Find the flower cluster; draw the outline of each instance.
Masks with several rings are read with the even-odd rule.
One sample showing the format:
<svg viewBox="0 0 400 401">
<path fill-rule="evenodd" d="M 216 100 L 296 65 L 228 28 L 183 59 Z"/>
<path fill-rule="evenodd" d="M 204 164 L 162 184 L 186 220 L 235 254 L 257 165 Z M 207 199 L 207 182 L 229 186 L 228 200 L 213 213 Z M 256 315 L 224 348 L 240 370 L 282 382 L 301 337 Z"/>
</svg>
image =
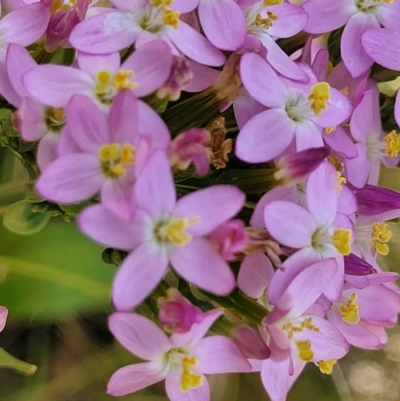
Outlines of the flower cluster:
<svg viewBox="0 0 400 401">
<path fill-rule="evenodd" d="M 206 374 L 257 371 L 272 401 L 282 401 L 307 362 L 315 364 L 323 374 L 330 374 L 338 360 L 348 353 L 350 345 L 366 349 L 380 349 L 387 341 L 385 329 L 395 326 L 400 305 L 395 273 L 382 271 L 376 256 L 388 254 L 391 233 L 388 221 L 400 217 L 400 194 L 377 185 L 381 163 L 392 168 L 399 163 L 400 137 L 391 118 L 381 119 L 382 97 L 370 71 L 374 61 L 386 68 L 400 70 L 399 34 L 400 0 L 307 0 L 301 3 L 287 0 L 112 0 L 108 8 L 89 0 L 2 1 L 8 12 L 1 20 L 0 92 L 13 112 L 13 126 L 36 153 L 36 160 L 30 167 L 36 174 L 34 187 L 44 203 L 63 206 L 79 204 L 78 227 L 89 237 L 114 251 L 112 260 L 118 267 L 110 293 L 115 311 L 109 318 L 109 328 L 123 346 L 145 361 L 119 369 L 108 382 L 108 393 L 119 397 L 165 379 L 166 391 L 171 401 L 208 401 L 210 397 Z M 389 113 L 400 124 L 400 100 L 390 102 Z M 220 316 L 211 336 L 203 337 Z M 322 39 L 330 33 L 327 46 Z"/>
</svg>

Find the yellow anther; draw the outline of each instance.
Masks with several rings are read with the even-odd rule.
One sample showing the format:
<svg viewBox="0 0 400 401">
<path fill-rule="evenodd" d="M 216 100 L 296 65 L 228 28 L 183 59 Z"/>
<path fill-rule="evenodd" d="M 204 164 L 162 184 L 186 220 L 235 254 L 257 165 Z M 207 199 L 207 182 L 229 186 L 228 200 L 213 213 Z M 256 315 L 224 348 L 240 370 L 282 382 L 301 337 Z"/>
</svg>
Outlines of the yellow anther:
<svg viewBox="0 0 400 401">
<path fill-rule="evenodd" d="M 263 4 L 266 6 L 268 6 L 281 5 L 283 2 L 283 0 L 264 0 Z"/>
<path fill-rule="evenodd" d="M 192 367 L 197 365 L 198 361 L 196 357 L 191 357 L 187 356 L 182 359 L 182 372 L 180 386 L 180 391 L 185 392 L 192 388 L 197 388 L 203 384 L 203 378 L 201 374 L 197 374 L 192 371 Z"/>
<path fill-rule="evenodd" d="M 328 83 L 324 82 L 320 82 L 312 86 L 312 90 L 308 97 L 311 102 L 311 107 L 315 114 L 316 115 L 320 115 L 323 111 L 327 109 L 328 106 L 327 101 L 331 98 L 330 93 L 330 87 Z"/>
<path fill-rule="evenodd" d="M 100 70 L 97 74 L 96 79 L 97 77 L 98 82 L 102 84 L 106 84 L 110 82 L 112 79 L 112 75 L 109 71 L 105 70 Z"/>
<path fill-rule="evenodd" d="M 174 0 L 151 0 L 152 5 L 156 7 L 165 7 L 169 6 L 173 4 Z"/>
<path fill-rule="evenodd" d="M 322 373 L 327 374 L 331 374 L 333 370 L 333 366 L 335 365 L 337 361 L 335 360 L 320 360 L 318 366 L 319 368 Z"/>
<path fill-rule="evenodd" d="M 329 60 L 327 64 L 327 73 L 329 74 L 333 71 L 334 67 L 332 62 Z"/>
<path fill-rule="evenodd" d="M 129 78 L 135 73 L 131 70 L 118 70 L 114 76 L 113 85 L 116 89 L 132 89 L 136 87 L 137 87 L 137 83 L 135 82 L 130 81 Z"/>
<path fill-rule="evenodd" d="M 394 129 L 390 133 L 385 136 L 383 140 L 386 144 L 386 150 L 385 154 L 388 156 L 393 157 L 399 156 L 398 155 L 400 151 L 400 137 Z"/>
<path fill-rule="evenodd" d="M 65 115 L 65 110 L 61 108 L 46 108 L 45 111 L 45 121 L 46 125 L 50 131 L 55 132 L 59 132 L 64 127 L 66 122 Z"/>
<path fill-rule="evenodd" d="M 344 86 L 341 90 L 342 93 L 347 96 L 349 95 L 349 88 L 348 86 Z"/>
<path fill-rule="evenodd" d="M 167 9 L 164 9 L 163 21 L 165 25 L 169 25 L 175 28 L 178 28 L 179 24 L 180 11 L 172 11 L 171 9 L 165 8 Z"/>
<path fill-rule="evenodd" d="M 372 242 L 376 249 L 379 254 L 383 255 L 387 255 L 389 252 L 389 247 L 387 244 L 392 236 L 392 231 L 388 228 L 388 224 L 384 223 L 380 224 L 379 222 L 374 222 L 372 228 L 371 236 Z"/>
<path fill-rule="evenodd" d="M 328 135 L 334 132 L 335 130 L 336 132 L 337 127 L 335 126 L 333 127 L 329 127 L 324 129 L 324 134 L 327 135 Z"/>
<path fill-rule="evenodd" d="M 342 165 L 336 157 L 332 155 L 329 155 L 328 158 L 328 162 L 335 168 L 337 172 L 341 172 L 342 170 Z"/>
<path fill-rule="evenodd" d="M 350 298 L 347 302 L 346 304 L 340 304 L 339 307 L 339 311 L 341 312 L 343 321 L 349 324 L 355 324 L 359 323 L 360 319 L 359 312 L 359 307 L 356 302 L 357 300 L 357 294 L 353 292 Z"/>
<path fill-rule="evenodd" d="M 282 327 L 280 328 L 285 331 L 286 331 L 289 339 L 293 339 L 294 335 L 297 333 L 303 332 L 306 329 L 310 331 L 316 332 L 320 332 L 319 328 L 313 324 L 312 317 L 306 317 L 300 324 L 296 325 L 289 322 L 284 323 Z"/>
<path fill-rule="evenodd" d="M 104 145 L 100 148 L 99 155 L 100 160 L 103 162 L 115 161 L 117 159 L 119 152 L 120 148 L 120 144 L 114 143 L 115 144 Z"/>
<path fill-rule="evenodd" d="M 262 18 L 262 16 L 261 14 L 257 14 L 254 23 L 257 26 L 262 26 L 268 29 L 268 28 L 272 27 L 274 22 L 277 20 L 278 20 L 278 15 L 270 11 L 268 11 L 267 14 L 267 18 Z"/>
<path fill-rule="evenodd" d="M 111 178 L 117 178 L 125 174 L 127 167 L 135 162 L 136 150 L 134 146 L 130 144 L 125 144 L 111 143 L 113 144 L 104 145 L 100 148 L 98 156 L 101 163 L 102 170 L 105 175 Z"/>
<path fill-rule="evenodd" d="M 185 231 L 189 224 L 189 220 L 184 218 L 178 218 L 172 217 L 164 227 L 164 232 L 166 236 L 172 244 L 180 246 L 186 245 L 193 237 Z"/>
<path fill-rule="evenodd" d="M 338 192 L 342 191 L 342 184 L 345 184 L 347 182 L 346 178 L 342 177 L 340 171 L 336 171 L 337 177 L 337 188 Z"/>
<path fill-rule="evenodd" d="M 300 341 L 296 342 L 296 345 L 299 351 L 299 356 L 302 360 L 307 362 L 312 360 L 313 358 L 313 352 L 311 346 L 311 342 L 308 340 L 303 340 L 305 341 Z"/>
<path fill-rule="evenodd" d="M 349 255 L 351 252 L 351 230 L 349 229 L 336 229 L 333 235 L 332 236 L 332 240 L 333 244 L 339 252 L 343 255 Z"/>
</svg>

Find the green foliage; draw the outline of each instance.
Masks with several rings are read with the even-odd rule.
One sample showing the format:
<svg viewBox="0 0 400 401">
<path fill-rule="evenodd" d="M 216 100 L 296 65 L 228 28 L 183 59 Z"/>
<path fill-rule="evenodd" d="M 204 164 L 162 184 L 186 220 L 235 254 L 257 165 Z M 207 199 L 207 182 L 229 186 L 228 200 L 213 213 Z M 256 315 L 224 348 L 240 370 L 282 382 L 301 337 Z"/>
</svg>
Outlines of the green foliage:
<svg viewBox="0 0 400 401">
<path fill-rule="evenodd" d="M 3 228 L 0 229 L 0 274 L 5 278 L 0 288 L 0 304 L 8 307 L 10 320 L 35 319 L 33 320 L 60 321 L 80 312 L 91 310 L 103 310 L 109 307 L 109 297 L 111 281 L 115 272 L 114 268 L 105 264 L 101 261 L 101 248 L 82 235 L 74 225 L 55 220 L 48 225 L 47 229 L 33 236 L 18 236 L 7 231 Z"/>
<path fill-rule="evenodd" d="M 0 368 L 8 368 L 12 369 L 17 372 L 24 375 L 31 375 L 35 373 L 37 369 L 38 368 L 34 365 L 21 361 L 18 359 L 7 353 L 4 349 L 0 348 Z"/>
<path fill-rule="evenodd" d="M 52 216 L 48 213 L 44 212 L 37 212 L 32 209 L 32 203 L 25 201 L 21 201 L 12 205 L 7 211 L 4 217 L 3 222 L 6 228 L 13 232 L 17 234 L 23 235 L 27 235 L 34 234 L 42 230 L 46 226 Z"/>
</svg>

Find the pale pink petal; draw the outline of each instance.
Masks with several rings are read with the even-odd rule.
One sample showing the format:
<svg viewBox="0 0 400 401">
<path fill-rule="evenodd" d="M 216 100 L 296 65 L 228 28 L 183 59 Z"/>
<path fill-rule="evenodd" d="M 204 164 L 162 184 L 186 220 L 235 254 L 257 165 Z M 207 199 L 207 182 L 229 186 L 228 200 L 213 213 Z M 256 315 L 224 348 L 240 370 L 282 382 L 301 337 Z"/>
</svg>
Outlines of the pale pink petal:
<svg viewBox="0 0 400 401">
<path fill-rule="evenodd" d="M 120 56 L 118 52 L 113 53 L 104 55 L 98 55 L 90 54 L 82 52 L 78 52 L 77 59 L 80 69 L 84 72 L 94 77 L 97 75 L 100 70 L 106 70 L 115 73 L 119 69 L 120 65 Z"/>
<path fill-rule="evenodd" d="M 307 119 L 306 121 L 296 123 L 295 137 L 296 139 L 296 150 L 299 151 L 311 148 L 315 148 L 324 146 L 322 137 L 321 132 L 321 128 L 312 121 Z"/>
<path fill-rule="evenodd" d="M 8 314 L 8 310 L 4 306 L 0 306 L 0 333 L 3 330 L 6 324 L 6 322 Z"/>
<path fill-rule="evenodd" d="M 332 133 L 323 135 L 323 139 L 327 145 L 333 149 L 337 153 L 345 158 L 355 158 L 358 154 L 357 150 L 353 142 L 348 135 L 344 129 L 339 125 Z"/>
<path fill-rule="evenodd" d="M 90 153 L 97 157 L 101 146 L 111 142 L 110 134 L 108 129 L 106 115 L 89 97 L 82 95 L 75 95 L 69 103 L 66 112 L 68 129 L 66 134 L 71 136 L 76 145 L 84 152 Z"/>
<path fill-rule="evenodd" d="M 45 33 L 48 23 L 50 17 L 48 9 L 41 4 L 37 3 L 18 9 L 8 14 L 0 20 L 0 30 L 2 33 L 2 43 L 16 43 L 26 47 L 38 39 Z"/>
<path fill-rule="evenodd" d="M 202 374 L 202 385 L 196 388 L 190 388 L 184 392 L 180 389 L 181 373 L 177 370 L 173 370 L 167 375 L 165 384 L 166 390 L 167 395 L 170 401 L 210 401 L 210 391 L 208 382 L 206 377 Z"/>
<path fill-rule="evenodd" d="M 175 205 L 176 199 L 175 189 L 172 175 L 168 159 L 163 151 L 157 151 L 150 159 L 142 171 L 135 185 L 135 191 L 138 208 L 145 211 L 152 217 L 158 218 L 164 214 L 172 211 Z"/>
<path fill-rule="evenodd" d="M 311 33 L 320 34 L 332 31 L 346 24 L 351 15 L 359 11 L 355 3 L 356 2 L 345 0 L 338 0 L 328 3 L 324 0 L 312 0 L 304 3 L 302 6 L 309 15 L 308 23 L 305 28 L 305 31 Z"/>
<path fill-rule="evenodd" d="M 198 5 L 200 0 L 175 0 L 172 5 L 171 7 L 173 10 L 177 10 L 181 12 L 182 13 L 187 13 L 194 10 Z"/>
<path fill-rule="evenodd" d="M 348 343 L 338 329 L 330 322 L 318 316 L 312 316 L 312 322 L 320 331 L 307 331 L 307 330 L 295 335 L 295 340 L 310 340 L 313 353 L 313 360 L 317 361 L 324 360 L 336 360 L 341 358 L 346 355 L 349 349 L 349 345 Z"/>
<path fill-rule="evenodd" d="M 280 109 L 270 109 L 259 114 L 250 119 L 244 126 L 239 133 L 236 143 L 236 154 L 240 159 L 250 163 L 258 163 L 270 161 L 277 156 L 287 148 L 291 142 L 294 136 L 296 127 L 294 122 L 289 118 L 284 110 Z"/>
<path fill-rule="evenodd" d="M 275 108 L 275 107 L 284 108 L 285 104 L 285 100 L 287 93 L 287 89 L 281 81 L 276 73 L 263 58 L 255 53 L 246 53 L 241 57 L 240 66 L 240 73 L 243 84 L 252 97 L 265 106 Z"/>
<path fill-rule="evenodd" d="M 271 280 L 274 273 L 274 270 L 270 261 L 264 253 L 257 253 L 257 254 L 245 256 L 240 266 L 238 277 L 238 286 L 247 296 L 257 299 L 263 295 Z"/>
<path fill-rule="evenodd" d="M 134 199 L 133 188 L 134 183 L 130 180 L 118 179 L 120 180 L 108 179 L 103 183 L 101 190 L 101 200 L 104 206 L 111 212 L 122 219 L 129 220 L 134 216 L 136 210 L 135 197 Z"/>
<path fill-rule="evenodd" d="M 358 143 L 355 145 L 358 152 L 358 157 L 351 159 L 345 159 L 344 164 L 346 175 L 347 180 L 353 185 L 358 188 L 363 188 L 366 183 L 371 170 L 371 161 L 368 154 L 368 150 L 365 144 L 361 143 Z"/>
<path fill-rule="evenodd" d="M 108 131 L 103 127 L 103 132 L 110 132 L 111 138 L 107 138 L 113 142 L 137 145 L 139 135 L 138 126 L 139 113 L 138 108 L 139 107 L 137 99 L 131 91 L 127 90 L 121 90 L 114 99 L 110 109 L 108 121 Z"/>
<path fill-rule="evenodd" d="M 92 91 L 93 79 L 87 74 L 80 70 L 65 66 L 47 64 L 49 65 L 41 65 L 33 68 L 26 73 L 23 78 L 23 82 L 25 87 L 32 97 L 47 105 L 58 107 L 65 107 L 68 103 L 74 94 L 85 94 L 91 97 Z"/>
<path fill-rule="evenodd" d="M 200 1 L 198 12 L 202 27 L 206 36 L 214 46 L 222 50 L 228 50 L 232 51 L 239 50 L 243 44 L 247 31 L 247 25 L 242 11 L 234 0 L 207 0 L 205 1 Z"/>
<path fill-rule="evenodd" d="M 146 240 L 146 227 L 151 225 L 150 218 L 144 213 L 138 210 L 133 221 L 127 221 L 117 217 L 108 210 L 103 205 L 99 204 L 88 207 L 83 210 L 78 217 L 78 225 L 81 231 L 94 240 L 106 246 L 118 249 L 129 250 L 133 249 Z"/>
<path fill-rule="evenodd" d="M 150 243 L 144 243 L 137 248 L 124 260 L 117 273 L 114 279 L 112 290 L 112 299 L 116 309 L 123 311 L 129 310 L 139 305 L 151 293 L 161 280 L 167 268 L 168 262 L 166 251 L 161 249 Z"/>
<path fill-rule="evenodd" d="M 109 316 L 108 324 L 110 331 L 123 346 L 135 355 L 142 359 L 152 361 L 159 359 L 161 356 L 171 348 L 171 344 L 168 338 L 160 328 L 155 323 L 143 316 L 138 314 L 126 312 L 116 312 Z"/>
<path fill-rule="evenodd" d="M 275 201 L 265 207 L 264 214 L 264 218 L 266 227 L 271 236 L 284 245 L 295 248 L 302 248 L 311 245 L 311 239 L 316 228 L 316 224 L 314 219 L 310 213 L 302 207 L 294 203 L 286 201 Z"/>
<path fill-rule="evenodd" d="M 373 113 L 373 91 L 366 91 L 363 95 L 361 100 L 357 107 L 354 110 L 351 118 L 350 125 L 351 134 L 356 141 L 359 142 L 365 143 L 367 139 L 369 133 L 376 128 L 375 113 Z M 381 132 L 380 121 L 380 116 L 378 115 L 379 122 L 378 131 Z"/>
<path fill-rule="evenodd" d="M 187 24 L 180 20 L 178 29 L 172 28 L 168 30 L 168 37 L 179 50 L 188 57 L 197 62 L 210 66 L 221 66 L 225 61 L 225 57 L 221 51 L 217 49 L 202 35 Z"/>
<path fill-rule="evenodd" d="M 368 70 L 373 65 L 373 61 L 364 50 L 361 43 L 361 37 L 367 30 L 378 27 L 380 26 L 374 15 L 367 13 L 357 13 L 352 16 L 347 23 L 343 32 L 341 43 L 341 54 L 343 62 L 353 78 L 356 78 Z"/>
<path fill-rule="evenodd" d="M 290 358 L 278 362 L 271 359 L 264 360 L 261 367 L 261 377 L 264 387 L 272 401 L 286 401 L 286 396 L 289 389 L 289 370 Z"/>
<path fill-rule="evenodd" d="M 11 104 L 16 107 L 20 107 L 19 106 L 21 102 L 21 97 L 19 96 L 10 80 L 9 74 L 8 74 L 5 62 L 4 60 L 1 60 L 1 52 L 0 54 L 0 94 Z"/>
<path fill-rule="evenodd" d="M 318 226 L 322 227 L 323 226 L 332 224 L 334 220 L 337 210 L 338 186 L 336 170 L 330 163 L 326 162 L 321 164 L 318 168 L 311 173 L 307 181 L 307 190 L 306 188 L 307 203 L 309 211 L 313 215 Z"/>
<path fill-rule="evenodd" d="M 213 69 L 202 64 L 200 64 L 192 60 L 187 60 L 190 68 L 193 74 L 193 77 L 185 87 L 184 90 L 187 92 L 199 92 L 204 90 L 211 86 L 216 80 L 220 74 L 220 71 Z"/>
<path fill-rule="evenodd" d="M 149 106 L 144 102 L 139 100 L 139 132 L 150 139 L 151 146 L 152 150 L 159 149 L 164 149 L 166 152 L 169 147 L 170 142 L 171 138 L 169 131 L 166 125 L 160 116 Z"/>
<path fill-rule="evenodd" d="M 265 110 L 265 106 L 264 106 L 253 98 L 252 98 L 247 92 L 237 97 L 233 103 L 233 107 L 236 120 L 239 129 L 242 129 L 243 127 L 251 118 Z"/>
<path fill-rule="evenodd" d="M 195 237 L 187 244 L 181 247 L 176 246 L 169 249 L 169 255 L 171 263 L 176 271 L 180 275 L 188 281 L 205 290 L 218 295 L 226 295 L 234 289 L 235 285 L 235 280 L 233 274 L 228 265 L 222 258 L 217 251 L 207 239 L 200 237 Z"/>
<path fill-rule="evenodd" d="M 10 44 L 7 49 L 6 60 L 6 65 L 9 78 L 13 87 L 17 93 L 21 98 L 28 96 L 28 92 L 23 84 L 22 78 L 25 73 L 37 65 L 33 58 L 32 58 L 27 50 L 23 46 L 15 44 Z"/>
<path fill-rule="evenodd" d="M 73 47 L 81 51 L 94 54 L 107 54 L 116 52 L 134 43 L 142 29 L 135 21 L 134 16 L 128 12 L 115 11 L 117 12 L 110 12 L 98 15 L 91 18 L 87 19 L 76 26 L 71 33 L 69 40 Z"/>
<path fill-rule="evenodd" d="M 399 31 L 398 17 L 400 14 L 400 1 L 394 1 L 388 4 L 384 4 L 382 7 L 376 7 L 375 15 L 382 26 L 393 29 L 394 30 Z"/>
<path fill-rule="evenodd" d="M 164 41 L 158 40 L 147 43 L 135 51 L 121 66 L 122 69 L 133 70 L 134 74 L 132 80 L 139 85 L 132 90 L 136 97 L 140 97 L 148 95 L 163 85 L 169 76 L 172 62 L 172 54 L 169 46 Z"/>
<path fill-rule="evenodd" d="M 338 300 L 342 294 L 344 281 L 344 260 L 342 255 L 336 255 L 337 270 L 331 280 L 329 284 L 324 291 L 324 294 L 327 299 L 333 302 Z"/>
<path fill-rule="evenodd" d="M 20 126 L 19 126 L 21 134 L 24 140 L 29 141 L 36 141 L 40 139 L 47 131 L 47 127 L 45 121 L 44 107 L 36 101 L 29 97 L 24 97 L 21 102 L 18 112 L 19 122 L 20 120 Z"/>
<path fill-rule="evenodd" d="M 229 185 L 217 185 L 194 192 L 179 199 L 173 211 L 173 215 L 177 217 L 182 217 L 190 219 L 194 218 L 193 223 L 189 225 L 187 231 L 193 235 L 205 235 L 211 232 L 222 223 L 235 216 L 241 209 L 245 200 L 245 194 L 235 186 Z"/>
<path fill-rule="evenodd" d="M 279 46 L 272 38 L 269 34 L 264 34 L 261 40 L 263 44 L 267 49 L 267 60 L 272 66 L 272 67 L 282 75 L 288 78 L 296 81 L 307 82 L 309 81 L 307 74 L 292 60 L 289 57 Z"/>
<path fill-rule="evenodd" d="M 307 267 L 300 272 L 291 282 L 286 289 L 279 300 L 276 304 L 276 308 L 280 308 L 281 303 L 286 303 L 285 298 L 290 300 L 293 306 L 290 309 L 289 316 L 297 317 L 301 315 L 311 307 L 322 294 L 337 270 L 337 264 L 334 258 L 330 258 Z M 268 320 L 268 323 L 275 323 Z"/>
<path fill-rule="evenodd" d="M 377 63 L 387 68 L 394 70 L 400 70 L 400 50 L 397 45 L 400 41 L 400 32 L 391 29 L 375 28 L 367 31 L 362 37 L 362 45 L 367 54 Z"/>
<path fill-rule="evenodd" d="M 379 349 L 382 345 L 378 336 L 374 333 L 370 331 L 360 323 L 355 325 L 344 322 L 341 314 L 337 308 L 333 308 L 327 313 L 327 317 L 330 322 L 342 333 L 348 343 L 355 346 L 360 347 L 364 349 Z"/>
<path fill-rule="evenodd" d="M 96 157 L 86 154 L 71 154 L 59 158 L 47 167 L 38 180 L 35 187 L 39 194 L 45 198 L 57 203 L 64 204 L 78 203 L 91 197 L 97 193 L 100 189 L 103 181 L 98 162 Z"/>
<path fill-rule="evenodd" d="M 147 387 L 164 379 L 166 375 L 160 367 L 161 363 L 151 362 L 141 363 L 126 366 L 117 370 L 110 379 L 107 385 L 107 394 L 114 396 L 121 396 L 132 393 Z"/>
<path fill-rule="evenodd" d="M 201 340 L 196 350 L 196 354 L 198 358 L 198 364 L 196 367 L 197 371 L 207 374 L 215 374 L 233 372 L 248 372 L 252 368 L 237 346 L 231 339 L 223 336 L 211 336 Z"/>
<path fill-rule="evenodd" d="M 44 135 L 40 141 L 38 146 L 37 153 L 37 161 L 39 166 L 42 171 L 51 163 L 57 159 L 58 155 L 58 149 L 59 135 L 50 132 Z"/>
</svg>

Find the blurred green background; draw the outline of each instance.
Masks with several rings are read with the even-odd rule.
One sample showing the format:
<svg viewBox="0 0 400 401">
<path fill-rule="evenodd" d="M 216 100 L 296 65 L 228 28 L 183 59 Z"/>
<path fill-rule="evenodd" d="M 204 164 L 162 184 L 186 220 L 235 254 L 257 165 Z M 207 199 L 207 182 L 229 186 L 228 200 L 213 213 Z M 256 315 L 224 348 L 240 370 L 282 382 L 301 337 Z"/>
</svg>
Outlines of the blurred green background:
<svg viewBox="0 0 400 401">
<path fill-rule="evenodd" d="M 21 232 L 38 232 L 31 235 L 15 235 L 1 225 L 0 230 L 0 305 L 5 305 L 9 310 L 9 318 L 6 328 L 0 335 L 0 346 L 16 357 L 38 366 L 36 374 L 26 377 L 8 369 L 0 369 L 0 401 L 104 401 L 114 399 L 105 393 L 106 385 L 111 374 L 120 367 L 135 361 L 134 357 L 117 344 L 107 330 L 107 316 L 112 311 L 109 300 L 110 284 L 116 268 L 101 261 L 101 254 L 103 249 L 84 237 L 75 227 L 74 223 L 67 223 L 61 218 L 55 218 L 42 230 L 49 219 L 48 213 L 31 215 L 21 205 L 10 214 L 10 205 L 30 194 L 26 185 L 27 178 L 18 161 L 8 150 L 0 149 L 0 212 L 2 216 L 8 212 L 6 224 Z M 309 364 L 288 396 L 288 401 L 398 401 L 400 389 L 400 329 L 392 329 L 390 333 L 390 342 L 384 350 L 370 352 L 352 349 L 349 355 L 337 364 L 331 376 L 322 375 L 314 365 Z M 218 375 L 209 377 L 212 391 L 212 401 L 256 401 L 268 400 L 258 374 L 241 375 Z M 382 260 L 382 264 L 394 271 L 399 271 L 398 262 L 400 258 L 400 231 L 398 223 L 390 223 L 393 234 L 390 254 Z M 121 399 L 129 401 L 168 401 L 161 383 Z M 400 170 L 383 170 L 382 185 L 400 190 Z"/>
</svg>

